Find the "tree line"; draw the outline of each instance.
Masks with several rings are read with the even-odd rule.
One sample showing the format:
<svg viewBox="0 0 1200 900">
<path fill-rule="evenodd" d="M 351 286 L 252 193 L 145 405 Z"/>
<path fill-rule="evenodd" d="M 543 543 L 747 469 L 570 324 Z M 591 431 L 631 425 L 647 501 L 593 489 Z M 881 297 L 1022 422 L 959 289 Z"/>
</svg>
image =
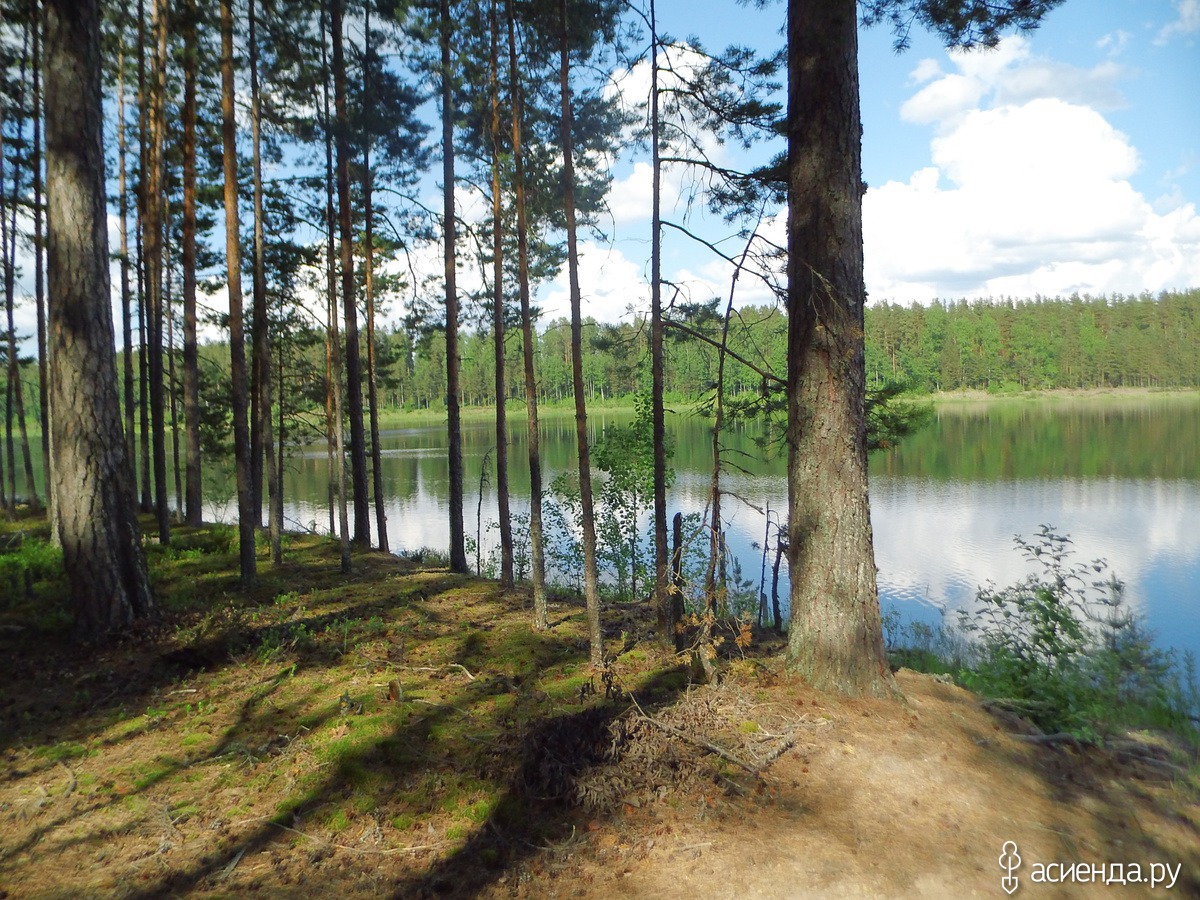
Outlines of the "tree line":
<svg viewBox="0 0 1200 900">
<path fill-rule="evenodd" d="M 235 460 L 241 581 L 254 583 L 264 496 L 273 564 L 281 563 L 281 454 L 295 369 L 322 387 L 330 482 L 343 570 L 352 566 L 351 544 L 376 543 L 388 547 L 378 451 L 380 365 L 376 319 L 388 285 L 407 282 L 415 330 L 443 341 L 449 443 L 451 569 L 467 571 L 462 509 L 461 405 L 467 300 L 490 312 L 503 585 L 513 584 L 506 470 L 529 465 L 533 628 L 547 628 L 533 288 L 565 265 L 570 289 L 570 384 L 576 412 L 581 535 L 592 662 L 603 664 L 587 422 L 578 232 L 600 216 L 614 149 L 633 135 L 652 156 L 650 307 L 645 323 L 655 547 L 652 597 L 663 642 L 711 667 L 721 495 L 720 436 L 738 363 L 758 376 L 760 403 L 786 417 L 790 495 L 786 542 L 792 585 L 789 663 L 815 685 L 854 693 L 893 694 L 883 648 L 866 498 L 867 421 L 857 51 L 858 20 L 892 23 L 900 45 L 915 22 L 936 30 L 951 47 L 993 46 L 1007 29 L 1032 29 L 1059 0 L 1005 3 L 882 0 L 787 4 L 786 50 L 763 56 L 741 47 L 711 54 L 688 44 L 696 63 L 679 66 L 680 45 L 661 33 L 654 0 L 641 9 L 606 0 L 221 0 L 216 6 L 191 0 L 4 0 L 0 39 L 4 77 L 2 208 L 10 419 L 22 394 L 13 314 L 19 243 L 34 259 L 38 326 L 49 508 L 76 603 L 79 633 L 96 639 L 158 612 L 142 555 L 136 504 L 152 513 L 159 543 L 172 541 L 166 455 L 178 455 L 177 505 L 185 523 L 198 523 L 203 449 L 199 331 L 205 291 L 228 298 L 208 303 L 210 324 L 227 335 L 228 385 L 221 393 Z M 717 352 L 711 397 L 717 458 L 709 496 L 713 552 L 699 637 L 685 629 L 669 556 L 665 422 L 669 345 L 683 335 Z M 699 242 L 734 266 L 728 296 L 687 308 L 661 273 L 662 240 L 667 229 Z M 769 368 L 742 339 L 734 294 L 740 276 L 770 281 L 783 307 L 784 358 Z M 661 213 L 663 166 L 691 169 L 698 197 L 735 230 L 744 248 L 732 256 Z M 633 119 L 605 88 L 639 62 L 650 70 L 648 97 Z M 509 461 L 505 397 L 523 389 L 528 428 L 527 459 Z M 704 149 L 716 141 L 760 148 L 760 163 L 743 172 L 716 164 Z M 786 204 L 789 245 L 773 246 L 758 230 L 764 215 Z M 442 261 L 441 276 L 421 277 L 408 260 L 433 247 Z M 429 169 L 440 175 L 441 207 L 424 204 L 419 187 Z M 483 274 L 482 290 L 462 290 L 458 278 L 469 264 Z M 763 261 L 786 259 L 786 283 L 772 282 Z M 9 507 L 16 501 L 8 424 Z M 519 335 L 520 360 L 509 360 L 507 334 Z M 149 477 L 135 488 L 133 459 Z M 118 368 L 113 326 L 125 349 Z"/>
<path fill-rule="evenodd" d="M 996 299 L 905 306 L 883 302 L 866 311 L 867 377 L 876 384 L 899 379 L 921 390 L 1098 388 L 1117 387 L 1200 387 L 1200 290 L 1166 291 L 1158 295 L 1072 296 L 1068 298 Z"/>
</svg>

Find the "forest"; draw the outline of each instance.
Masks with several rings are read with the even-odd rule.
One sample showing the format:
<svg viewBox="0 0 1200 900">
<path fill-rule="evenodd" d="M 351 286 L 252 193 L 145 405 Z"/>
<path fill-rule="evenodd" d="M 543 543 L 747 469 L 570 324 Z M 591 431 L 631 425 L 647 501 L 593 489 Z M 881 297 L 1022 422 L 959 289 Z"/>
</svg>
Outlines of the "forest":
<svg viewBox="0 0 1200 900">
<path fill-rule="evenodd" d="M 829 45 L 851 55 L 859 14 L 809 23 L 791 6 L 786 47 L 771 53 L 733 46 L 716 52 L 660 33 L 654 5 L 634 11 L 609 0 L 410 3 L 286 0 L 67 5 L 7 0 L 0 39 L 5 73 L 0 189 L 7 332 L 2 504 L 39 508 L 32 457 L 48 475 L 46 504 L 78 592 L 80 632 L 102 634 L 154 611 L 139 559 L 121 548 L 140 529 L 127 502 L 152 515 L 161 546 L 178 522 L 199 526 L 204 457 L 231 451 L 236 466 L 241 582 L 256 580 L 255 532 L 266 524 L 273 565 L 281 561 L 283 476 L 288 446 L 323 438 L 327 448 L 330 518 L 348 572 L 352 545 L 389 548 L 380 460 L 380 411 L 393 406 L 445 410 L 448 433 L 450 569 L 464 572 L 462 406 L 494 408 L 501 585 L 514 585 L 508 470 L 529 466 L 533 627 L 547 627 L 538 404 L 574 402 L 577 430 L 579 520 L 594 665 L 602 663 L 587 403 L 645 398 L 654 531 L 654 600 L 662 640 L 682 651 L 686 643 L 668 543 L 666 401 L 699 404 L 712 418 L 714 466 L 706 524 L 713 541 L 699 644 L 708 645 L 720 585 L 722 430 L 737 418 L 772 415 L 786 425 L 791 495 L 786 544 L 795 608 L 808 608 L 805 628 L 842 620 L 838 604 L 849 603 L 875 636 L 866 655 L 815 647 L 794 627 L 788 652 L 798 669 L 851 690 L 891 691 L 875 673 L 882 659 L 874 581 L 848 558 L 870 559 L 864 455 L 913 425 L 902 411 L 880 415 L 901 391 L 1197 384 L 1196 294 L 867 305 L 861 277 L 861 208 L 838 214 L 849 250 L 836 251 L 805 226 L 833 189 L 857 190 L 858 148 L 822 175 L 805 163 L 855 130 L 854 118 L 829 111 L 839 90 L 853 111 L 858 99 Z M 605 194 L 622 141 L 651 156 L 650 308 L 620 325 L 584 320 L 579 235 L 603 232 Z M 880 0 L 860 10 L 863 23 L 891 23 L 901 48 L 909 14 L 957 47 L 992 46 L 1007 29 L 1033 29 L 1053 2 L 972 9 Z M 727 295 L 702 299 L 661 276 L 663 232 L 682 235 L 732 267 Z M 691 171 L 692 199 L 726 230 L 719 240 L 706 237 L 699 218 L 663 216 L 660 200 L 663 165 Z M 536 290 L 565 269 L 572 317 L 539 324 Z M 527 419 L 527 460 L 508 458 L 509 399 Z M 824 89 L 800 88 L 793 77 L 806 52 L 823 71 Z M 739 278 L 767 287 L 774 305 L 739 305 Z M 837 272 L 804 289 L 796 270 L 825 258 Z M 711 148 L 729 143 L 744 150 L 747 166 L 719 164 Z M 84 196 L 114 244 L 85 233 Z M 636 75 L 649 77 L 647 96 L 627 98 L 618 85 Z M 787 247 L 771 241 L 768 217 L 787 214 Z M 390 303 L 404 306 L 403 325 L 379 327 Z M 853 532 L 849 558 L 827 541 Z M 91 301 L 77 312 L 57 295 Z"/>
<path fill-rule="evenodd" d="M 655 0 L 0 0 L 0 248 L 4 279 L 5 421 L 0 466 L 0 753 L 0 897 L 45 895 L 520 896 L 706 895 L 717 882 L 776 896 L 799 885 L 892 896 L 921 890 L 928 867 L 957 889 L 992 892 L 999 833 L 1048 859 L 1074 847 L 1124 847 L 1185 890 L 1200 889 L 1194 823 L 1195 673 L 1154 649 L 1101 562 L 1072 565 L 1067 537 L 1047 527 L 1017 549 L 1042 568 L 1023 583 L 980 590 L 975 644 L 885 641 L 866 478 L 868 450 L 902 439 L 918 423 L 900 392 L 1197 385 L 1196 293 L 868 306 L 863 275 L 859 26 L 890 27 L 899 51 L 915 27 L 964 52 L 1036 27 L 1062 0 L 834 0 L 736 8 L 783 24 L 779 48 L 709 48 L 665 34 Z M 774 512 L 774 572 L 786 561 L 789 584 L 771 623 L 734 604 L 725 537 L 739 464 L 723 438 L 746 417 L 771 417 L 786 461 L 786 507 Z M 607 189 L 622 147 L 634 147 L 649 176 L 645 307 L 621 325 L 589 319 L 580 242 L 604 239 Z M 382 459 L 383 412 L 431 409 L 444 427 L 446 553 L 391 546 Z M 484 467 L 499 541 L 494 578 L 479 577 L 464 526 L 464 406 L 481 407 L 494 442 Z M 683 403 L 703 407 L 703 514 L 671 509 L 668 415 Z M 284 529 L 284 470 L 299 444 L 327 487 L 328 531 Z M 718 297 L 697 297 L 662 274 L 667 233 L 729 267 Z M 555 403 L 573 410 L 572 470 L 545 485 L 538 410 Z M 643 528 L 652 536 L 643 578 L 619 600 L 598 573 Z M 228 522 L 204 521 L 204 475 L 231 457 L 237 486 Z M 570 316 L 539 322 L 538 292 L 565 272 Z M 594 437 L 590 416 L 604 402 L 636 405 L 635 422 Z M 687 172 L 686 215 L 663 208 L 665 169 Z M 994 813 L 998 794 L 1031 811 L 1031 825 Z M 572 588 L 549 583 L 554 553 L 570 557 Z M 619 491 L 637 495 L 627 519 L 603 511 Z M 509 481 L 518 470 L 529 500 L 514 512 Z M 1112 613 L 1098 630 L 1080 618 L 1096 602 Z M 946 855 L 947 840 L 969 832 L 981 840 Z M 683 522 L 698 536 L 684 565 Z M 770 298 L 743 303 L 747 281 Z"/>
</svg>

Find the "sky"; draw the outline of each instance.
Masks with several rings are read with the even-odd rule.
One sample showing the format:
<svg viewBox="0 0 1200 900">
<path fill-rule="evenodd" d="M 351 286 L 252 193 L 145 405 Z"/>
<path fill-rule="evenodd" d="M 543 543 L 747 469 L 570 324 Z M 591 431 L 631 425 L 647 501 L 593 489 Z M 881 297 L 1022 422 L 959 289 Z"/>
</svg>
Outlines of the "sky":
<svg viewBox="0 0 1200 900">
<path fill-rule="evenodd" d="M 934 36 L 914 32 L 910 49 L 898 54 L 887 26 L 860 30 L 860 70 L 863 134 L 865 279 L 870 302 L 928 303 L 936 298 L 1133 293 L 1200 286 L 1200 100 L 1200 0 L 1066 0 L 1032 33 L 1007 37 L 995 51 L 947 52 Z M 620 159 L 609 195 L 611 245 L 587 241 L 582 266 L 586 310 L 599 318 L 612 319 L 647 303 L 650 171 L 646 160 L 627 157 Z M 679 39 L 694 34 L 711 49 L 734 41 L 765 50 L 781 44 L 782 3 L 758 11 L 727 0 L 659 0 L 661 29 Z M 731 268 L 667 231 L 664 276 L 690 287 L 697 299 L 728 294 Z M 542 291 L 542 304 L 549 316 L 566 314 L 565 277 Z M 680 172 L 668 173 L 664 216 L 681 216 Z M 742 281 L 737 302 L 765 302 L 767 290 Z M 783 242 L 784 226 L 778 217 L 765 227 L 773 239 Z M 706 235 L 718 240 L 730 234 L 708 221 Z M 729 241 L 726 251 L 740 252 L 740 241 Z"/>
<path fill-rule="evenodd" d="M 1065 0 L 1033 33 L 1008 37 L 993 51 L 948 53 L 934 37 L 914 30 L 909 50 L 896 54 L 888 27 L 861 29 L 859 62 L 863 136 L 865 278 L 869 302 L 928 303 L 935 299 L 1134 293 L 1200 286 L 1200 0 Z M 585 315 L 613 322 L 649 308 L 650 170 L 647 149 L 629 141 L 615 159 L 601 235 L 582 235 L 581 277 Z M 782 45 L 785 4 L 780 0 L 761 9 L 728 0 L 657 0 L 660 30 L 674 39 L 697 38 L 712 51 L 734 42 L 768 52 Z M 729 296 L 732 266 L 668 227 L 664 232 L 664 276 L 694 301 Z M 689 181 L 681 168 L 667 168 L 664 179 L 664 218 L 685 223 L 733 257 L 743 249 L 735 230 L 705 216 L 687 202 Z M 566 272 L 537 291 L 544 322 L 569 313 Z M 629 104 L 644 103 L 650 82 L 647 64 L 619 73 L 620 92 Z M 737 305 L 773 302 L 763 283 L 744 278 L 737 285 Z M 441 246 L 416 247 L 413 264 L 429 274 L 441 272 Z M 755 157 L 706 141 L 716 160 L 739 165 L 766 159 L 766 148 Z M 460 215 L 482 219 L 489 204 L 460 189 Z M 779 245 L 785 242 L 784 218 L 777 213 L 766 216 L 761 232 Z M 17 332 L 33 335 L 32 303 L 17 305 Z M 423 182 L 428 207 L 441 208 L 437 170 Z M 468 290 L 483 285 L 479 273 L 463 270 L 459 285 Z M 21 294 L 31 291 L 32 265 L 22 258 Z M 383 325 L 403 317 L 403 299 L 391 303 Z M 695 64 L 689 53 L 675 51 L 676 65 Z M 215 309 L 228 303 L 223 290 L 209 301 Z M 116 219 L 110 216 L 110 238 L 116 247 Z"/>
</svg>

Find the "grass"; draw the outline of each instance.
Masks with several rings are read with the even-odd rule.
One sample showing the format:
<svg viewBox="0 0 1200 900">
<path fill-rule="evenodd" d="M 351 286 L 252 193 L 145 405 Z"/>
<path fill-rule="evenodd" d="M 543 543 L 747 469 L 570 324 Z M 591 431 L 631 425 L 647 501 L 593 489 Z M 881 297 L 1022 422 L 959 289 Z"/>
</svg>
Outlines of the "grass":
<svg viewBox="0 0 1200 900">
<path fill-rule="evenodd" d="M 30 815 L 0 817 L 0 864 L 18 872 L 51 872 L 55 891 L 97 895 L 160 896 L 253 883 L 253 871 L 270 870 L 281 893 L 316 875 L 315 862 L 335 852 L 362 864 L 358 896 L 378 896 L 377 872 L 393 887 L 439 890 L 438 871 L 484 881 L 541 848 L 571 845 L 597 819 L 565 786 L 585 775 L 599 795 L 632 796 L 631 772 L 648 767 L 646 757 L 612 773 L 605 764 L 609 724 L 631 704 L 607 697 L 603 681 L 588 663 L 584 609 L 558 597 L 552 604 L 552 631 L 532 632 L 528 595 L 434 565 L 356 549 L 350 575 L 339 572 L 337 544 L 315 535 L 294 535 L 282 568 L 274 569 L 262 551 L 259 584 L 250 592 L 238 589 L 236 547 L 225 528 L 178 529 L 169 549 L 147 542 L 147 555 L 163 618 L 108 645 L 82 649 L 67 640 L 68 600 L 61 573 L 44 573 L 32 584 L 32 599 L 21 592 L 0 596 L 0 669 L 0 748 L 11 776 L 0 785 L 0 810 L 34 810 Z M 613 664 L 621 688 L 652 714 L 666 714 L 693 696 L 686 667 L 658 648 L 648 605 L 626 605 L 607 610 L 608 649 L 623 651 Z M 796 700 L 766 654 L 779 647 L 756 638 L 747 661 L 727 660 L 725 670 L 739 706 L 716 739 L 731 746 L 762 747 L 786 730 L 770 717 Z M 738 768 L 692 747 L 677 744 L 668 754 L 710 794 L 713 784 L 737 784 Z M 696 805 L 651 786 L 668 817 Z M 931 658 L 941 646 L 932 634 L 909 634 Z M 40 526 L 28 520 L 18 526 L 37 539 Z M 392 680 L 403 687 L 399 699 L 389 698 Z"/>
<path fill-rule="evenodd" d="M 84 804 L 74 826 L 84 832 L 145 828 L 153 817 L 209 823 L 229 810 L 269 831 L 282 826 L 334 843 L 370 830 L 395 844 L 414 831 L 454 848 L 479 841 L 497 815 L 524 822 L 527 836 L 561 836 L 561 824 L 532 813 L 538 803 L 518 791 L 521 739 L 537 722 L 605 704 L 603 691 L 582 691 L 595 677 L 588 667 L 583 609 L 556 602 L 554 633 L 538 634 L 529 629 L 528 599 L 520 592 L 504 594 L 492 583 L 449 573 L 430 555 L 418 562 L 357 550 L 351 575 L 338 572 L 336 543 L 314 535 L 295 535 L 282 568 L 274 570 L 260 547 L 260 581 L 251 592 L 237 588 L 236 540 L 227 527 L 196 528 L 176 528 L 169 548 L 146 541 L 151 576 L 163 613 L 160 621 L 111 645 L 81 652 L 66 637 L 71 611 L 61 570 L 39 569 L 29 592 L 4 593 L 0 616 L 11 627 L 0 635 L 0 677 L 8 693 L 0 708 L 4 747 L 28 771 L 72 773 L 72 793 Z M 645 647 L 618 664 L 630 683 L 670 674 L 675 662 Z M 44 526 L 28 519 L 22 554 L 44 538 Z M 481 858 L 498 858 L 502 851 L 482 841 Z M 402 683 L 402 699 L 389 701 L 390 681 Z"/>
</svg>

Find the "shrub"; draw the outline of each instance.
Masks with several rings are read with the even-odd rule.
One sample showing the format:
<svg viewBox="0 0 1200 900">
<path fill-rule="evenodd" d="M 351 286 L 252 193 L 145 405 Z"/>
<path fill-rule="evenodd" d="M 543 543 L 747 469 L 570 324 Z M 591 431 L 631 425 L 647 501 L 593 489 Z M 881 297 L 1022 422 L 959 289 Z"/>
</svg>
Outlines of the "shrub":
<svg viewBox="0 0 1200 900">
<path fill-rule="evenodd" d="M 1015 545 L 1037 568 L 1023 580 L 997 591 L 993 584 L 978 591 L 976 609 L 959 611 L 960 628 L 974 639 L 974 660 L 960 674 L 960 680 L 972 689 L 1023 714 L 1048 733 L 1064 731 L 1081 738 L 1094 740 L 1129 727 L 1159 727 L 1196 737 L 1194 725 L 1200 706 L 1190 657 L 1181 666 L 1174 652 L 1154 648 L 1152 637 L 1124 602 L 1124 585 L 1110 573 L 1103 559 L 1084 564 L 1072 562 L 1071 539 L 1043 524 L 1033 541 L 1016 536 Z"/>
</svg>

